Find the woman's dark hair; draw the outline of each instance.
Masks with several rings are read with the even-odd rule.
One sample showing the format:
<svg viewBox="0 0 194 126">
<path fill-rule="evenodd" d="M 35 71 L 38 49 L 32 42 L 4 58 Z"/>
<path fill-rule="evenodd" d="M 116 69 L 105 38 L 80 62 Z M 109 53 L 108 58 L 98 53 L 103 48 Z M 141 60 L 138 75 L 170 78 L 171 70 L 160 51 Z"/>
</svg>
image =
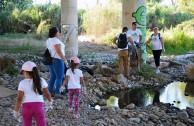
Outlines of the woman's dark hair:
<svg viewBox="0 0 194 126">
<path fill-rule="evenodd" d="M 33 81 L 33 89 L 35 93 L 39 93 L 41 96 L 43 93 L 41 83 L 41 81 L 37 67 L 33 67 L 33 71 L 29 71 L 31 72 L 27 71 L 25 72 L 28 72 L 30 76 L 32 77 Z"/>
<path fill-rule="evenodd" d="M 71 69 L 74 74 L 75 74 L 74 72 L 74 68 L 75 70 L 79 64 L 80 63 L 74 63 L 73 59 L 72 61 L 71 59 Z"/>
<path fill-rule="evenodd" d="M 59 32 L 58 28 L 56 27 L 52 27 L 54 28 L 49 29 L 49 38 L 52 38 L 56 36 L 57 32 Z"/>
</svg>

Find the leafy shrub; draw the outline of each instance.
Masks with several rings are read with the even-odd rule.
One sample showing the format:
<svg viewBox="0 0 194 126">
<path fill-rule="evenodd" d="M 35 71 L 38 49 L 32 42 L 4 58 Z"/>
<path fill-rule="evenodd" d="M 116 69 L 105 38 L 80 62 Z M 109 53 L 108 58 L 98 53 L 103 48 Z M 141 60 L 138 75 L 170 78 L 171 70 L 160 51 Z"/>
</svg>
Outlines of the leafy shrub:
<svg viewBox="0 0 194 126">
<path fill-rule="evenodd" d="M 90 34 L 96 35 L 100 35 L 108 33 L 110 30 L 111 29 L 117 29 L 121 27 L 122 17 L 121 18 L 122 13 L 121 10 L 122 8 L 121 3 L 114 0 L 109 0 L 109 4 L 106 6 L 104 6 L 100 4 L 96 7 L 90 10 L 87 10 L 83 16 L 83 28 L 85 29 L 86 33 L 87 34 L 92 35 Z M 95 17 L 94 15 L 95 13 Z"/>
<path fill-rule="evenodd" d="M 174 27 L 178 24 L 180 23 L 191 19 L 194 18 L 194 16 L 191 14 L 187 12 L 182 12 L 177 8 L 179 7 L 175 6 L 169 7 L 158 3 L 156 4 L 148 4 L 147 13 L 147 25 L 150 29 L 152 26 L 153 25 L 158 25 L 158 26 L 160 29 Z"/>
<path fill-rule="evenodd" d="M 145 79 L 149 79 L 153 77 L 155 77 L 155 73 L 153 69 L 150 65 L 146 64 L 142 64 L 139 71 L 138 69 L 136 73 L 136 74 L 145 78 Z"/>
<path fill-rule="evenodd" d="M 100 44 L 112 46 L 113 44 L 113 40 L 115 36 L 116 38 L 116 34 L 117 36 L 120 32 L 121 34 L 121 28 L 117 29 L 112 29 L 105 34 L 104 35 L 100 35 L 102 36 L 97 40 Z"/>
<path fill-rule="evenodd" d="M 194 38 L 194 29 L 192 32 L 191 30 L 189 31 L 181 30 L 177 28 L 170 28 L 172 29 L 161 31 L 159 31 L 162 35 L 164 39 L 165 50 L 167 50 L 163 53 L 168 54 L 179 54 L 186 53 L 186 52 L 194 50 L 194 42 L 193 44 Z M 151 43 L 147 46 L 147 52 L 152 54 L 152 50 Z M 147 33 L 147 38 L 151 37 L 149 36 L 154 32 L 152 32 L 148 30 Z"/>
<path fill-rule="evenodd" d="M 11 64 L 7 67 L 6 72 L 7 73 L 11 76 L 17 75 L 19 71 L 18 68 L 17 68 L 12 64 Z"/>
<path fill-rule="evenodd" d="M 15 59 L 11 57 L 3 56 L 4 57 L 0 57 L 0 71 L 1 73 L 5 72 L 12 76 L 17 74 L 18 73 L 18 69 L 14 66 L 16 61 L 15 60 Z"/>
<path fill-rule="evenodd" d="M 51 28 L 51 24 L 50 20 L 44 20 L 43 22 L 42 20 L 37 29 L 37 34 L 41 36 L 45 36 L 48 35 L 49 29 Z"/>
<path fill-rule="evenodd" d="M 194 31 L 194 19 L 186 21 L 185 21 L 180 24 L 179 24 L 176 26 L 177 30 L 182 30 L 187 31 L 191 32 L 189 31 Z"/>
</svg>

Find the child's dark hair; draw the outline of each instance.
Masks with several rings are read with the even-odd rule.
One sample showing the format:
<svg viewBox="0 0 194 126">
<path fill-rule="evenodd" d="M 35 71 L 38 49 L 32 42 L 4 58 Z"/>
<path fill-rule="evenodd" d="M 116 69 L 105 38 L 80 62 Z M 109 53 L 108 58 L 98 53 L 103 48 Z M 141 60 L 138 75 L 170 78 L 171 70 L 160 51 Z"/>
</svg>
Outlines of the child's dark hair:
<svg viewBox="0 0 194 126">
<path fill-rule="evenodd" d="M 52 27 L 54 28 L 49 29 L 49 38 L 52 38 L 56 36 L 57 32 L 59 32 L 58 28 L 56 27 Z"/>
<path fill-rule="evenodd" d="M 74 68 L 75 70 L 79 64 L 80 63 L 74 63 L 73 59 L 72 61 L 71 59 L 71 69 L 74 74 L 75 74 L 74 72 Z"/>
<path fill-rule="evenodd" d="M 128 28 L 127 27 L 123 27 L 122 32 L 127 32 L 128 30 Z"/>
<path fill-rule="evenodd" d="M 33 89 L 35 93 L 39 93 L 41 96 L 43 93 L 41 83 L 41 81 L 37 67 L 33 67 L 33 71 L 29 71 L 31 72 L 27 71 L 25 72 L 28 72 L 30 76 L 32 77 L 33 81 Z"/>
</svg>

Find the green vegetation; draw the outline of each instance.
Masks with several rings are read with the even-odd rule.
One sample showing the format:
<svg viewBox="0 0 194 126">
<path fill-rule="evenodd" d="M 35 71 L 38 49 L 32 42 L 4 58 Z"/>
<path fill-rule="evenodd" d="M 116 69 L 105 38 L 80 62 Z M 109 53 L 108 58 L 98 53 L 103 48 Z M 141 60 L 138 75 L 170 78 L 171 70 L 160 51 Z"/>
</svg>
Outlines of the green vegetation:
<svg viewBox="0 0 194 126">
<path fill-rule="evenodd" d="M 6 53 L 18 53 L 25 54 L 38 55 L 42 55 L 45 49 L 45 41 L 41 40 L 37 40 L 33 34 L 5 34 L 0 36 L 0 51 Z"/>
<path fill-rule="evenodd" d="M 168 54 L 178 54 L 187 53 L 189 51 L 193 51 L 194 49 L 194 42 L 193 44 L 194 40 L 194 31 L 191 31 L 181 30 L 178 28 L 171 28 L 171 29 L 159 32 L 163 35 L 163 36 L 165 44 L 165 50 L 167 50 L 163 53 Z M 147 52 L 150 53 L 151 53 L 151 44 L 147 46 Z M 147 34 L 147 38 L 151 36 L 152 32 L 148 31 Z"/>
<path fill-rule="evenodd" d="M 41 41 L 46 37 L 48 33 L 48 29 L 53 26 L 56 26 L 60 28 L 61 12 L 60 5 L 56 4 L 34 5 L 32 4 L 32 0 L 22 0 L 18 3 L 14 0 L 5 1 L 0 3 L 0 28 L 1 26 L 0 33 L 4 35 L 0 37 L 0 48 L 1 52 L 21 53 L 40 54 L 43 46 L 36 43 L 34 41 Z M 172 1 L 172 6 L 167 6 L 160 3 L 161 0 L 147 0 L 147 26 L 148 30 L 146 38 L 149 38 L 151 34 L 150 28 L 154 25 L 158 25 L 161 33 L 162 33 L 165 41 L 166 54 L 176 54 L 185 53 L 188 51 L 193 51 L 194 49 L 193 43 L 194 39 L 194 14 L 194 1 L 190 0 L 177 0 L 176 3 Z M 105 6 L 98 4 L 95 8 L 91 9 L 83 10 L 85 9 L 78 10 L 78 28 L 79 34 L 95 35 L 99 44 L 113 46 L 112 40 L 117 34 L 121 32 L 122 14 L 122 7 L 121 0 L 109 0 L 109 4 Z M 16 41 L 13 39 L 24 39 L 22 43 L 18 43 L 14 46 L 9 47 Z M 148 53 L 151 53 L 151 44 L 148 47 Z M 34 50 L 30 53 L 29 50 Z M 22 34 L 26 32 L 26 35 Z"/>
<path fill-rule="evenodd" d="M 154 70 L 150 65 L 146 64 L 142 64 L 139 71 L 138 69 L 136 73 L 136 74 L 145 78 L 145 79 L 149 79 L 156 76 Z"/>
<path fill-rule="evenodd" d="M 17 74 L 18 74 L 19 70 L 15 67 L 15 59 L 13 57 L 9 57 L 3 56 L 5 57 L 0 57 L 0 72 L 3 73 L 4 73 L 4 72 L 9 74 L 9 75 L 13 76 Z"/>
</svg>

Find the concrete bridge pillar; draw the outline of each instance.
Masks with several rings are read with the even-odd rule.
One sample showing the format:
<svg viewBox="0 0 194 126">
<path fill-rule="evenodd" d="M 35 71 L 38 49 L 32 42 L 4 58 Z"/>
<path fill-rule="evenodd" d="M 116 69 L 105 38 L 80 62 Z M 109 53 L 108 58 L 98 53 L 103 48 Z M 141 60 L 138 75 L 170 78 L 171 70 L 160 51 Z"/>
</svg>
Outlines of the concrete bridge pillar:
<svg viewBox="0 0 194 126">
<path fill-rule="evenodd" d="M 146 40 L 146 0 L 123 0 L 122 7 L 122 26 L 124 27 L 128 27 L 130 30 L 132 27 L 132 22 L 137 22 L 138 26 L 137 24 L 138 29 L 140 29 L 142 33 L 142 39 L 141 43 L 145 42 Z M 142 53 L 141 58 L 143 62 L 146 62 L 146 47 L 144 46 L 141 47 Z"/>
<path fill-rule="evenodd" d="M 78 54 L 78 25 L 77 8 L 77 0 L 61 0 L 61 28 L 62 40 L 65 44 L 66 48 L 65 47 L 66 58 L 68 59 L 73 56 L 77 56 Z"/>
</svg>

